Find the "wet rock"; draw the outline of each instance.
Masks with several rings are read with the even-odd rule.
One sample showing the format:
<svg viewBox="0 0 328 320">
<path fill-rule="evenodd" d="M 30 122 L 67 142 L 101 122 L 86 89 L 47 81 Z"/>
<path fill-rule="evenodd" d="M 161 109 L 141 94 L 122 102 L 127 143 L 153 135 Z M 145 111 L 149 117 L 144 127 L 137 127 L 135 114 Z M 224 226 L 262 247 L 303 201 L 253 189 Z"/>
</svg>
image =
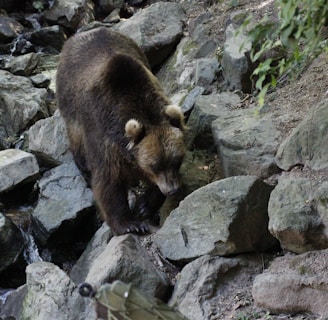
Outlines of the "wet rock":
<svg viewBox="0 0 328 320">
<path fill-rule="evenodd" d="M 39 55 L 35 53 L 29 53 L 16 57 L 10 57 L 4 64 L 4 69 L 16 75 L 26 76 L 30 76 L 33 72 L 34 70 L 37 66 L 40 60 Z"/>
<path fill-rule="evenodd" d="M 66 130 L 66 127 L 62 117 L 60 115 L 58 109 L 53 116 L 45 119 L 40 120 L 33 125 L 28 131 L 29 149 L 33 153 L 34 153 L 41 162 L 49 166 L 55 166 L 72 160 L 72 155 L 69 151 L 69 143 Z"/>
<path fill-rule="evenodd" d="M 22 25 L 13 18 L 0 14 L 0 43 L 9 43 L 21 33 L 23 32 L 24 28 Z"/>
<path fill-rule="evenodd" d="M 276 244 L 276 240 L 269 234 L 267 208 L 271 188 L 260 180 L 253 176 L 238 176 L 216 181 L 195 191 L 186 197 L 180 204 L 178 208 L 171 212 L 161 229 L 154 235 L 153 240 L 155 244 L 168 260 L 181 262 L 190 261 L 206 254 L 216 254 L 224 256 L 251 251 L 265 250 L 272 247 Z"/>
<path fill-rule="evenodd" d="M 249 53 L 251 49 L 251 42 L 248 40 L 246 35 L 241 32 L 237 32 L 239 26 L 231 22 L 226 29 L 225 33 L 226 37 L 222 59 L 221 61 L 223 73 L 224 78 L 230 90 L 239 90 L 250 93 L 252 89 L 252 84 L 250 76 L 254 69 L 251 62 L 249 57 Z"/>
<path fill-rule="evenodd" d="M 93 209 L 93 195 L 91 189 L 88 188 L 86 183 L 81 174 L 73 162 L 69 162 L 46 172 L 42 178 L 38 181 L 39 193 L 39 197 L 38 202 L 32 214 L 35 221 L 35 234 L 38 240 L 43 244 L 47 243 L 51 246 L 55 246 L 59 244 L 77 242 L 92 236 L 96 228 L 95 213 Z"/>
<path fill-rule="evenodd" d="M 255 279 L 252 292 L 254 299 L 257 305 L 274 313 L 279 313 L 294 314 L 300 312 L 310 312 L 315 314 L 322 319 L 328 317 L 328 250 L 310 252 L 297 256 L 287 255 L 275 259 L 267 270 L 262 274 L 257 276 Z"/>
<path fill-rule="evenodd" d="M 311 109 L 303 121 L 299 124 L 279 147 L 276 157 L 277 165 L 284 170 L 288 170 L 296 165 L 305 165 L 315 170 L 324 169 L 328 167 L 328 161 L 327 163 L 328 152 L 326 145 L 328 138 L 328 100 L 324 99 L 321 103 L 313 109 Z"/>
<path fill-rule="evenodd" d="M 25 242 L 21 232 L 13 223 L 12 221 L 0 212 L 0 273 L 13 264 L 18 260 L 23 251 Z"/>
<path fill-rule="evenodd" d="M 28 286 L 24 285 L 16 289 L 11 291 L 7 294 L 5 298 L 4 305 L 1 305 L 1 300 L 0 303 L 0 318 L 8 320 L 13 319 L 20 319 L 21 317 L 22 307 L 23 301 L 27 292 L 27 287 Z"/>
<path fill-rule="evenodd" d="M 205 255 L 191 262 L 184 267 L 178 277 L 172 297 L 169 302 L 170 305 L 176 308 L 190 320 L 209 319 L 218 317 L 228 319 L 237 319 L 237 314 L 226 314 L 231 306 L 227 301 L 231 301 L 231 296 L 237 300 L 239 296 L 244 296 L 248 299 L 250 299 L 249 291 L 252 286 L 254 277 L 262 272 L 263 262 L 268 258 L 258 255 L 242 255 L 232 258 L 227 258 L 216 256 Z"/>
<path fill-rule="evenodd" d="M 0 141 L 7 141 L 8 148 L 10 146 L 10 142 L 14 140 L 16 136 L 25 130 L 28 126 L 33 124 L 38 120 L 49 116 L 46 100 L 47 98 L 47 90 L 34 87 L 29 79 L 21 76 L 16 76 L 7 71 L 0 70 Z"/>
<path fill-rule="evenodd" d="M 59 0 L 55 1 L 53 6 L 44 12 L 44 16 L 47 21 L 51 24 L 57 24 L 66 28 L 72 31 L 77 31 L 77 29 L 90 22 L 94 20 L 94 5 L 92 1 L 88 0 Z"/>
<path fill-rule="evenodd" d="M 171 53 L 178 43 L 183 33 L 183 21 L 185 18 L 185 14 L 180 4 L 169 2 L 158 2 L 145 9 L 138 12 L 129 19 L 115 26 L 118 31 L 130 37 L 135 40 L 145 53 L 149 61 L 151 66 L 159 65 Z"/>
<path fill-rule="evenodd" d="M 269 218 L 269 230 L 280 242 L 282 247 L 286 250 L 301 253 L 312 250 L 324 249 L 328 248 L 328 226 L 327 215 L 328 209 L 327 205 L 328 201 L 328 181 L 317 183 L 310 178 L 300 178 L 289 176 L 280 178 L 277 185 L 271 194 L 268 208 Z"/>
<path fill-rule="evenodd" d="M 8 149 L 0 151 L 0 192 L 8 191 L 12 189 L 16 186 L 21 183 L 25 183 L 31 181 L 36 180 L 39 174 L 39 167 L 37 162 L 35 156 L 30 153 L 16 149 Z"/>
<path fill-rule="evenodd" d="M 85 281 L 93 285 L 98 286 L 104 283 L 116 280 L 120 280 L 126 283 L 132 283 L 135 287 L 152 296 L 161 297 L 165 292 L 168 283 L 164 275 L 159 270 L 158 271 L 145 250 L 141 245 L 138 237 L 130 234 L 127 235 L 114 237 L 110 240 L 105 249 L 93 262 Z"/>
</svg>

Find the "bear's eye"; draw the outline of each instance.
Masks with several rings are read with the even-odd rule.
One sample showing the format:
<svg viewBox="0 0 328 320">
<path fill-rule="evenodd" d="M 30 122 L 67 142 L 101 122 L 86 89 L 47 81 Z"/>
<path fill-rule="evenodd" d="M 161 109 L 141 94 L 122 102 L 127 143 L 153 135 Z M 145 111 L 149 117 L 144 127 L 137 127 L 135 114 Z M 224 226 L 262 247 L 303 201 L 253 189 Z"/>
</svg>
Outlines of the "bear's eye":
<svg viewBox="0 0 328 320">
<path fill-rule="evenodd" d="M 150 167 L 151 171 L 155 174 L 159 174 L 162 170 L 163 171 L 164 168 L 163 167 L 160 163 L 154 163 L 156 164 L 151 164 Z"/>
</svg>

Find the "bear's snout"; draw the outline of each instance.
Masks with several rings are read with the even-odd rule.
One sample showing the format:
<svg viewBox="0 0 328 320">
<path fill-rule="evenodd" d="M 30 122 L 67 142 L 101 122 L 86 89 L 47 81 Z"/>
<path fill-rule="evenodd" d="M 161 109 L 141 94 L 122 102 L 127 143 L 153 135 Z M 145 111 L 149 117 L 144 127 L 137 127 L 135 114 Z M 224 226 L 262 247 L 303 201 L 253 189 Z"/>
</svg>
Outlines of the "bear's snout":
<svg viewBox="0 0 328 320">
<path fill-rule="evenodd" d="M 172 173 L 168 173 L 164 174 L 161 174 L 157 176 L 156 183 L 162 193 L 167 196 L 172 195 L 178 192 L 180 188 L 180 182 L 178 177 L 174 177 L 173 178 Z"/>
</svg>

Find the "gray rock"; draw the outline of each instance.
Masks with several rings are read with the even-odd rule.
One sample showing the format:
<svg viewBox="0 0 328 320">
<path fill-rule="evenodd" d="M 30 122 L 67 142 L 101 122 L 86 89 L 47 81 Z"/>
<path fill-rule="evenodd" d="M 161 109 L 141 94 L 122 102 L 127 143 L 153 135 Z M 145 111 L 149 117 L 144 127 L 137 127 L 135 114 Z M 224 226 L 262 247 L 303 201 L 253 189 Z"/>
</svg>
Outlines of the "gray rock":
<svg viewBox="0 0 328 320">
<path fill-rule="evenodd" d="M 187 140 L 187 145 L 189 146 L 194 145 L 199 148 L 209 148 L 213 146 L 214 142 L 212 132 L 212 122 L 219 117 L 225 118 L 229 117 L 230 113 L 229 107 L 236 106 L 240 101 L 239 96 L 233 93 L 227 92 L 222 93 L 213 95 L 205 96 L 201 96 L 196 100 L 195 105 L 192 111 L 188 120 L 187 124 L 190 129 L 188 133 Z"/>
<path fill-rule="evenodd" d="M 39 174 L 39 167 L 37 162 L 35 156 L 31 154 L 21 150 L 15 149 L 8 149 L 0 151 L 0 192 L 8 191 L 13 188 L 20 183 L 36 180 Z"/>
<path fill-rule="evenodd" d="M 282 248 L 298 253 L 302 253 L 306 251 L 322 249 L 328 248 L 328 214 L 327 216 L 328 208 L 328 182 L 316 183 L 310 178 L 299 178 L 291 176 L 280 178 L 277 185 L 271 194 L 268 207 L 269 221 L 269 231 L 280 241 Z"/>
<path fill-rule="evenodd" d="M 48 48 L 52 48 L 59 52 L 60 52 L 61 49 L 64 43 L 67 39 L 67 36 L 64 30 L 64 28 L 58 25 L 53 25 L 55 26 L 44 27 L 40 29 L 33 31 L 30 36 L 30 39 L 33 44 L 37 46 L 42 46 Z"/>
<path fill-rule="evenodd" d="M 13 223 L 12 221 L 0 212 L 0 272 L 4 270 L 9 266 L 16 262 L 19 257 L 23 251 L 25 242 L 21 232 Z"/>
<path fill-rule="evenodd" d="M 239 295 L 247 299 L 251 299 L 250 290 L 252 286 L 254 277 L 262 272 L 263 263 L 267 258 L 262 255 L 243 255 L 233 258 L 227 258 L 216 256 L 205 255 L 191 262 L 184 267 L 178 277 L 172 297 L 169 302 L 170 305 L 176 308 L 190 320 L 209 319 L 227 319 L 238 319 L 237 314 L 228 315 L 232 297 L 237 300 Z"/>
<path fill-rule="evenodd" d="M 197 44 L 189 37 L 186 37 L 181 40 L 172 56 L 168 58 L 168 60 L 164 62 L 164 64 L 156 75 L 167 93 L 172 95 L 173 94 L 184 89 L 187 89 L 194 85 L 195 65 L 195 56 L 197 48 Z"/>
<path fill-rule="evenodd" d="M 46 102 L 47 96 L 47 90 L 34 87 L 29 79 L 21 76 L 16 76 L 7 71 L 0 70 L 0 141 L 9 141 L 13 140 L 15 136 L 26 130 L 27 126 L 32 124 L 38 120 L 49 116 Z"/>
<path fill-rule="evenodd" d="M 60 319 L 64 320 L 83 319 L 82 312 L 84 308 L 84 302 L 78 293 L 77 287 L 75 285 L 69 278 L 66 273 L 52 263 L 44 262 L 35 262 L 35 263 L 28 265 L 26 269 L 26 278 L 27 292 L 23 304 L 21 319 L 48 320 L 56 320 Z"/>
<path fill-rule="evenodd" d="M 209 87 L 212 83 L 216 77 L 219 70 L 219 64 L 217 60 L 215 59 L 207 58 L 203 58 L 201 59 L 197 59 L 196 63 L 195 74 L 195 84 L 198 86 Z"/>
<path fill-rule="evenodd" d="M 123 9 L 125 1 L 123 0 L 99 0 L 97 5 L 99 9 L 103 15 L 107 15 L 111 13 L 116 9 L 121 10 L 119 9 Z"/>
<path fill-rule="evenodd" d="M 36 224 L 36 236 L 43 245 L 47 242 L 54 244 L 76 241 L 85 233 L 90 235 L 95 229 L 95 213 L 93 209 L 93 195 L 91 189 L 88 188 L 86 183 L 74 162 L 69 162 L 61 165 L 45 173 L 38 183 L 39 191 L 39 197 L 38 202 L 32 214 Z"/>
<path fill-rule="evenodd" d="M 275 162 L 275 154 L 279 146 L 280 131 L 277 129 L 274 121 L 276 117 L 272 114 L 258 114 L 254 108 L 245 110 L 239 109 L 229 111 L 229 106 L 227 105 L 220 108 L 221 113 L 212 124 L 212 133 L 222 164 L 224 176 L 245 175 L 255 175 L 265 178 L 274 174 L 280 171 Z M 218 103 L 214 102 L 212 97 L 207 101 L 214 107 L 218 108 Z M 202 103 L 206 103 L 206 98 L 203 98 Z"/>
<path fill-rule="evenodd" d="M 38 64 L 40 59 L 38 54 L 34 53 L 29 53 L 16 57 L 12 57 L 5 62 L 3 69 L 7 70 L 16 75 L 26 76 L 30 76 Z"/>
<path fill-rule="evenodd" d="M 145 250 L 141 245 L 138 237 L 130 234 L 127 235 L 114 237 L 110 240 L 105 249 L 93 262 L 85 281 L 97 287 L 102 284 L 107 282 L 111 282 L 115 280 L 120 280 L 126 283 L 131 283 L 137 288 L 149 295 L 160 297 L 166 289 L 168 283 L 163 274 L 158 271 Z"/>
<path fill-rule="evenodd" d="M 24 28 L 22 25 L 13 18 L 0 14 L 0 43 L 4 43 L 9 42 L 15 38 L 18 34 L 23 32 Z"/>
<path fill-rule="evenodd" d="M 282 169 L 287 170 L 296 165 L 303 164 L 315 170 L 324 169 L 328 167 L 328 148 L 326 147 L 328 138 L 328 99 L 324 99 L 321 103 L 313 109 L 312 108 L 304 119 L 292 132 L 288 137 L 280 146 L 277 153 L 276 158 L 277 165 Z"/>
<path fill-rule="evenodd" d="M 241 32 L 237 33 L 237 29 L 240 28 L 231 22 L 227 27 L 225 32 L 226 38 L 224 45 L 224 49 L 222 58 L 221 62 L 223 74 L 224 78 L 228 85 L 228 88 L 232 90 L 240 90 L 244 92 L 251 92 L 252 84 L 250 76 L 254 68 L 251 63 L 248 55 L 251 49 L 251 42 L 248 40 L 246 35 Z"/>
<path fill-rule="evenodd" d="M 205 88 L 200 86 L 197 86 L 191 90 L 185 97 L 183 102 L 181 106 L 181 111 L 184 113 L 191 111 L 194 106 L 195 103 L 197 98 L 205 91 Z"/>
<path fill-rule="evenodd" d="M 64 162 L 72 161 L 72 155 L 69 150 L 69 143 L 67 135 L 65 123 L 58 110 L 57 110 L 53 116 L 45 119 L 42 119 L 35 123 L 28 131 L 29 149 L 32 152 L 41 160 L 48 165 L 53 166 L 58 165 Z"/>
<path fill-rule="evenodd" d="M 95 13 L 94 12 L 94 5 L 92 1 L 88 0 L 59 0 L 55 1 L 53 6 L 44 12 L 44 16 L 47 21 L 51 24 L 57 24 L 64 27 L 75 31 L 79 28 L 88 23 L 94 20 Z"/>
<path fill-rule="evenodd" d="M 274 313 L 281 313 L 294 314 L 300 312 L 311 312 L 323 319 L 328 317 L 328 250 L 314 251 L 297 256 L 287 255 L 275 259 L 267 270 L 262 274 L 256 277 L 254 283 L 252 293 L 256 304 Z"/>
<path fill-rule="evenodd" d="M 183 33 L 183 21 L 185 18 L 185 14 L 180 4 L 171 2 L 158 2 L 145 9 L 138 12 L 129 19 L 115 26 L 118 30 L 120 32 L 134 39 L 139 46 L 143 49 L 149 61 L 151 66 L 159 65 L 171 53 L 178 43 Z"/>
<path fill-rule="evenodd" d="M 87 247 L 78 260 L 72 269 L 70 273 L 70 278 L 77 284 L 82 283 L 86 278 L 90 270 L 92 264 L 105 249 L 109 240 L 112 236 L 111 232 L 107 224 L 103 223 L 102 227 L 97 230 L 97 231 L 89 243 Z"/>
<path fill-rule="evenodd" d="M 50 84 L 51 80 L 49 76 L 48 76 L 44 74 L 41 73 L 34 75 L 30 77 L 31 80 L 33 85 L 37 88 L 48 88 Z"/>
<path fill-rule="evenodd" d="M 206 254 L 217 254 L 225 256 L 240 253 L 268 249 L 277 242 L 270 234 L 267 227 L 268 222 L 267 207 L 271 188 L 260 180 L 253 176 L 240 176 L 223 179 L 209 184 L 195 191 L 186 197 L 180 204 L 178 208 L 171 212 L 161 229 L 152 237 L 155 244 L 166 258 L 173 261 L 190 261 Z"/>
</svg>

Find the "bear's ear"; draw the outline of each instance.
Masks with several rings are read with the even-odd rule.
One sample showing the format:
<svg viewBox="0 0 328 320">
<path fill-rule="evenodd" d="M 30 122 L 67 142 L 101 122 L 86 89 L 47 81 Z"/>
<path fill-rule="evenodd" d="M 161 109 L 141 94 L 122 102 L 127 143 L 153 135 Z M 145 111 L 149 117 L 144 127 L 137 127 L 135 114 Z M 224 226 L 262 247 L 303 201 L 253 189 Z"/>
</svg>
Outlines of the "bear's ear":
<svg viewBox="0 0 328 320">
<path fill-rule="evenodd" d="M 143 126 L 138 120 L 134 119 L 129 119 L 125 125 L 125 136 L 129 138 L 129 143 L 127 147 L 129 150 L 131 149 L 137 144 L 141 141 L 144 136 L 144 128 Z"/>
<path fill-rule="evenodd" d="M 165 109 L 165 113 L 169 120 L 172 126 L 176 127 L 182 130 L 186 130 L 187 128 L 187 127 L 184 122 L 184 116 L 182 112 L 181 113 L 181 108 L 175 105 L 167 105 Z"/>
</svg>

